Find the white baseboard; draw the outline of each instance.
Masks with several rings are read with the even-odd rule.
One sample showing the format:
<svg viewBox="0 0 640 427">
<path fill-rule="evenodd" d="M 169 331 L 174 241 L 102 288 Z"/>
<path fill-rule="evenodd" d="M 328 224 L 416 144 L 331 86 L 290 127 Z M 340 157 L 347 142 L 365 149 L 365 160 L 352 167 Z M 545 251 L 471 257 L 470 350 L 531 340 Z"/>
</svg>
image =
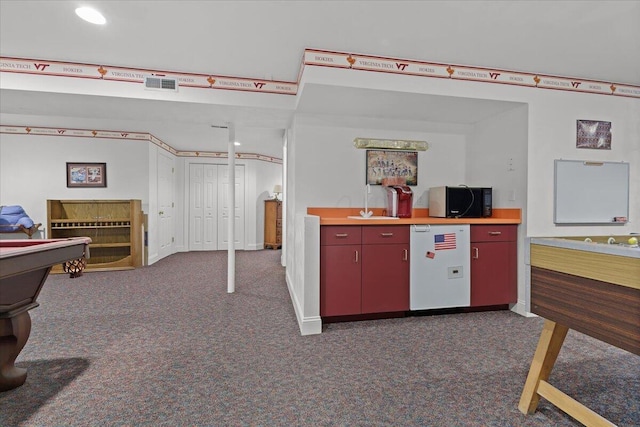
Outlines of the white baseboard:
<svg viewBox="0 0 640 427">
<path fill-rule="evenodd" d="M 289 278 L 288 274 L 286 274 L 286 280 L 287 286 L 292 304 L 293 305 L 300 331 L 302 336 L 309 335 L 320 334 L 322 331 L 322 322 L 319 316 L 305 318 L 303 315 L 303 312 L 301 308 L 298 304 L 293 291 L 293 287 Z"/>
<path fill-rule="evenodd" d="M 511 311 L 512 311 L 525 317 L 536 317 L 538 316 L 530 312 L 526 311 L 524 301 L 518 301 L 515 305 L 511 307 Z"/>
<path fill-rule="evenodd" d="M 156 262 L 160 260 L 162 258 L 159 258 L 157 252 L 156 254 L 150 255 L 148 256 L 147 265 L 152 265 Z"/>
</svg>

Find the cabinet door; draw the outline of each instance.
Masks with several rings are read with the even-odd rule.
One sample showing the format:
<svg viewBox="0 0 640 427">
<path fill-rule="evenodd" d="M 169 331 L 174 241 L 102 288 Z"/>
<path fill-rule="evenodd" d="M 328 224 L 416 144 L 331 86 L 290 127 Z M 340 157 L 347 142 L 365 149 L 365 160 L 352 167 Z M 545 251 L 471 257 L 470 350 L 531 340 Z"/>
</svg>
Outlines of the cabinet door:
<svg viewBox="0 0 640 427">
<path fill-rule="evenodd" d="M 509 241 L 517 241 L 517 225 L 494 225 L 496 224 L 480 225 L 475 224 L 470 227 L 470 242 L 486 242 Z"/>
<path fill-rule="evenodd" d="M 362 313 L 379 313 L 409 310 L 409 243 L 400 244 L 362 245 Z"/>
<path fill-rule="evenodd" d="M 361 254 L 361 245 L 328 245 L 320 247 L 320 316 L 335 316 L 361 314 L 361 266 L 360 262 Z"/>
<path fill-rule="evenodd" d="M 360 245 L 362 241 L 362 226 L 322 226 L 320 232 L 320 245 L 353 245 L 355 244 Z"/>
<path fill-rule="evenodd" d="M 264 232 L 264 241 L 265 247 L 273 247 L 278 244 L 277 239 L 276 227 L 277 215 L 277 201 L 273 200 L 265 200 Z"/>
<path fill-rule="evenodd" d="M 277 200 L 276 217 L 275 223 L 276 243 L 279 245 L 283 244 L 282 243 L 282 202 Z"/>
<path fill-rule="evenodd" d="M 483 306 L 513 303 L 517 302 L 516 265 L 516 253 L 517 247 L 515 242 L 477 242 L 471 244 L 471 306 Z"/>
</svg>

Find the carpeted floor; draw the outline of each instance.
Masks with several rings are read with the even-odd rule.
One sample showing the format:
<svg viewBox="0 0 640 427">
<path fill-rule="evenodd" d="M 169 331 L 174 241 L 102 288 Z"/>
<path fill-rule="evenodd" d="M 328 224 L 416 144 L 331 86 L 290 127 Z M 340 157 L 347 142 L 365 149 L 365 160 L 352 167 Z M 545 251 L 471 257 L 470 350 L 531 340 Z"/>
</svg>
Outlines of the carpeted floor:
<svg viewBox="0 0 640 427">
<path fill-rule="evenodd" d="M 576 426 L 581 425 L 543 399 L 536 413 L 525 417 L 516 408 L 542 326 L 540 318 L 525 318 L 508 311 L 455 314 L 328 324 L 320 335 L 300 336 L 279 259 L 280 251 L 237 252 L 236 293 L 226 293 L 226 251 L 178 253 L 151 266 L 129 271 L 90 273 L 73 280 L 64 275 L 50 276 L 40 296 L 41 306 L 31 311 L 33 324 L 30 338 L 16 365 L 28 368 L 28 379 L 22 387 L 0 394 L 0 426 L 466 426 Z M 551 383 L 620 426 L 640 426 L 640 358 L 570 330 L 551 378 Z"/>
</svg>

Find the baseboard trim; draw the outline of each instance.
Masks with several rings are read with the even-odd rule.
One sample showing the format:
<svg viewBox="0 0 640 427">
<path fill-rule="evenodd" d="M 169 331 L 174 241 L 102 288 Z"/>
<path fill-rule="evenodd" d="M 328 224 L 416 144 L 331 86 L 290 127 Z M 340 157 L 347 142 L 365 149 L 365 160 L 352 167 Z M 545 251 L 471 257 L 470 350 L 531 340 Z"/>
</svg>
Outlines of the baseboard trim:
<svg viewBox="0 0 640 427">
<path fill-rule="evenodd" d="M 296 299 L 293 291 L 293 287 L 288 274 L 286 274 L 286 282 L 292 304 L 293 305 L 300 332 L 302 336 L 309 335 L 320 334 L 322 331 L 322 321 L 319 316 L 313 317 L 304 317 L 303 312 Z"/>
<path fill-rule="evenodd" d="M 538 316 L 530 312 L 527 312 L 525 308 L 525 303 L 522 301 L 518 301 L 512 308 L 511 306 L 511 311 L 512 311 L 522 316 L 527 317 L 536 317 Z"/>
</svg>

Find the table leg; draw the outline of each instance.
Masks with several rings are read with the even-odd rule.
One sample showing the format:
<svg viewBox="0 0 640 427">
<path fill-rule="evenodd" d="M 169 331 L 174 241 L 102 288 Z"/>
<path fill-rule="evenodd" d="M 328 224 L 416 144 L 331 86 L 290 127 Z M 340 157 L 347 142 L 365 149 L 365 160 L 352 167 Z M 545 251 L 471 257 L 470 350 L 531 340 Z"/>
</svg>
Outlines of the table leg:
<svg viewBox="0 0 640 427">
<path fill-rule="evenodd" d="M 31 326 L 31 321 L 29 312 L 25 311 L 12 317 L 4 318 L 0 318 L 0 392 L 12 389 L 21 386 L 26 381 L 27 369 L 15 367 L 14 363 L 18 355 L 25 345 L 30 334 Z"/>
<path fill-rule="evenodd" d="M 536 351 L 534 355 L 521 397 L 518 407 L 521 412 L 526 414 L 530 414 L 534 413 L 538 405 L 540 396 L 537 393 L 540 380 L 547 381 L 549 377 L 568 331 L 567 327 L 549 320 L 545 320 Z"/>
</svg>

